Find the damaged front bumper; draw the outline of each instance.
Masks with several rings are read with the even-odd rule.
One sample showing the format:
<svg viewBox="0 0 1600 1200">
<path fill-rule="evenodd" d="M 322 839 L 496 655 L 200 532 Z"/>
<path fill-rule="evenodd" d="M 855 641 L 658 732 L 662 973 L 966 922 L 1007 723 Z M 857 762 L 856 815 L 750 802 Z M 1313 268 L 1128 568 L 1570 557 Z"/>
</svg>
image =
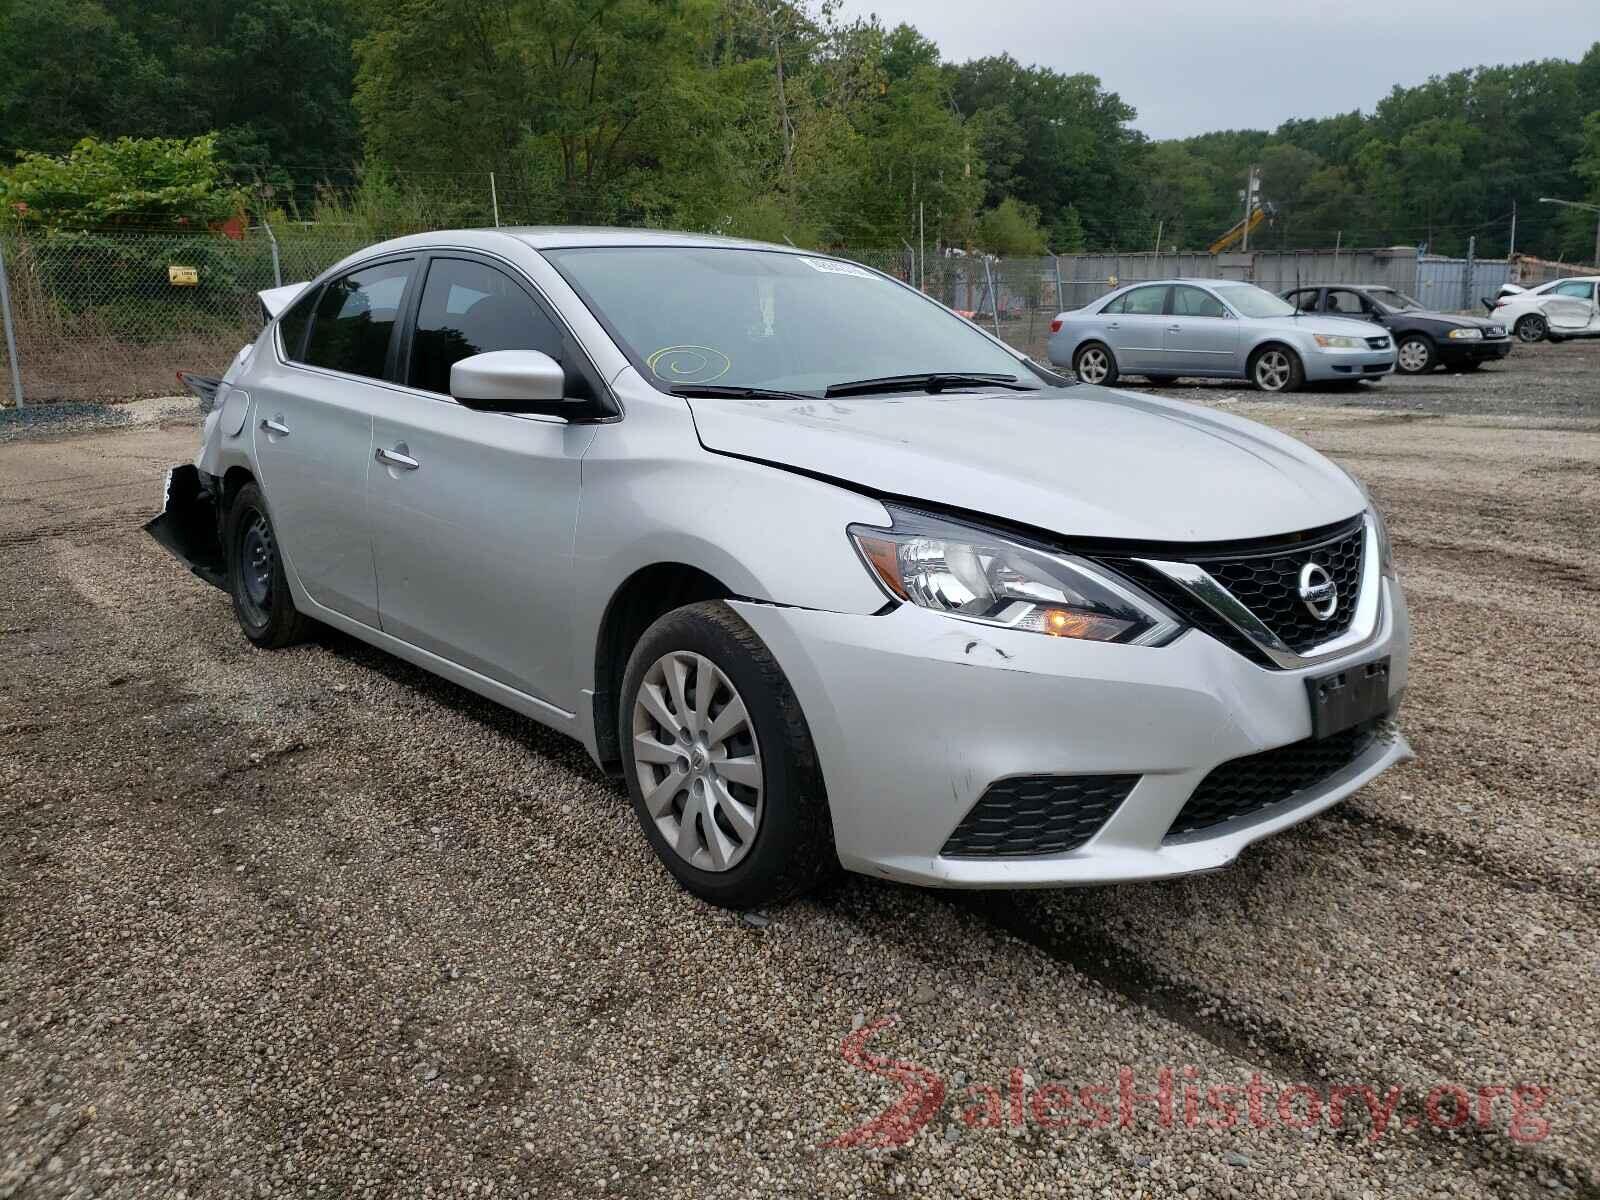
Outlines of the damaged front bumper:
<svg viewBox="0 0 1600 1200">
<path fill-rule="evenodd" d="M 163 512 L 142 528 L 200 579 L 226 591 L 226 567 L 221 538 L 215 478 L 201 473 L 192 463 L 170 468 L 166 477 Z"/>
</svg>

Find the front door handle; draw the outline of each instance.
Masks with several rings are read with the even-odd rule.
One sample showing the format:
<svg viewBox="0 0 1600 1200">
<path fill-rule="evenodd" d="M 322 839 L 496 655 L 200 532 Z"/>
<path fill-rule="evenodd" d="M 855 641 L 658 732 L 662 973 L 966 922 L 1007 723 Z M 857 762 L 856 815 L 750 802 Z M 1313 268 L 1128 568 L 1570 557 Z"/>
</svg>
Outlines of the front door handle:
<svg viewBox="0 0 1600 1200">
<path fill-rule="evenodd" d="M 1169 331 L 1176 332 L 1181 332 L 1183 328 L 1180 324 L 1172 324 L 1167 327 Z"/>
<path fill-rule="evenodd" d="M 1109 329 L 1115 329 L 1119 328 L 1119 322 L 1108 322 L 1106 327 Z"/>
<path fill-rule="evenodd" d="M 290 430 L 279 418 L 273 418 L 263 418 L 260 422 L 261 429 L 271 434 L 279 436 L 289 436 Z"/>
<path fill-rule="evenodd" d="M 398 450 L 391 450 L 380 447 L 376 450 L 375 457 L 379 462 L 405 470 L 417 470 L 421 464 L 416 459 Z"/>
</svg>

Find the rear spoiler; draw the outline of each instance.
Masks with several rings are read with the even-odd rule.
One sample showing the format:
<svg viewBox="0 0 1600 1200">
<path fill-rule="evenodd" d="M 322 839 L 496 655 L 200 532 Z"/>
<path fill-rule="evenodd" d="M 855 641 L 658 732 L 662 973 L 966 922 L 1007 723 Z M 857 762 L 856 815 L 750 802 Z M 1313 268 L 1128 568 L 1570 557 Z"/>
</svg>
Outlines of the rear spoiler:
<svg viewBox="0 0 1600 1200">
<path fill-rule="evenodd" d="M 304 281 L 261 291 L 257 293 L 262 308 L 264 321 L 269 321 L 281 314 L 306 287 L 307 283 Z"/>
</svg>

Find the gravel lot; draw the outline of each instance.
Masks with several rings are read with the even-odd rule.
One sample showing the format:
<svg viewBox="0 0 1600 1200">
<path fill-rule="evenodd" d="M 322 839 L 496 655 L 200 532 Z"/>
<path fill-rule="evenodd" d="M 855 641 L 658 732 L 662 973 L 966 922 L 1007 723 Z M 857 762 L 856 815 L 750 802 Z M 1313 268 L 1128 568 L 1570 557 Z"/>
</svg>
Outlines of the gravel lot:
<svg viewBox="0 0 1600 1200">
<path fill-rule="evenodd" d="M 853 1196 L 857 1195 L 1600 1196 L 1600 795 L 1594 679 L 1600 671 L 1600 344 L 1521 348 L 1506 367 L 1262 405 L 1234 387 L 1170 389 L 1289 429 L 1360 473 L 1388 512 L 1417 634 L 1405 726 L 1420 756 L 1336 810 L 1250 852 L 1232 870 L 1187 881 L 1086 891 L 948 896 L 851 878 L 818 899 L 745 919 L 690 900 L 651 859 L 621 792 L 569 741 L 337 635 L 276 655 L 250 648 L 222 596 L 188 575 L 142 534 L 166 466 L 193 454 L 195 423 L 164 410 L 118 429 L 12 437 L 0 451 L 0 1196 Z M 1273 1094 L 1292 1084 L 1403 1089 L 1384 1132 L 1353 1099 L 1342 1127 L 1287 1128 Z M 828 1146 L 902 1095 L 897 1079 L 938 1077 L 944 1102 L 903 1146 Z M 1012 1123 L 1012 1080 L 1073 1087 L 1072 1121 L 1095 1111 L 1076 1089 L 1107 1085 L 1108 1127 L 1045 1128 L 1031 1102 Z M 1263 1118 L 1211 1129 L 1207 1088 L 1267 1088 Z M 1143 1096 L 1173 1071 L 1173 1127 L 1143 1098 L 1124 1129 L 1116 1090 L 1124 1067 Z M 1424 1116 L 1435 1085 L 1464 1086 L 1472 1118 L 1453 1132 L 1436 1123 Z M 1550 1090 L 1512 1137 L 1512 1099 L 1478 1089 L 1523 1084 Z M 995 1088 L 1001 1128 L 965 1123 L 985 1112 L 983 1084 Z M 1184 1087 L 1198 1090 L 1199 1121 L 1185 1121 Z"/>
</svg>

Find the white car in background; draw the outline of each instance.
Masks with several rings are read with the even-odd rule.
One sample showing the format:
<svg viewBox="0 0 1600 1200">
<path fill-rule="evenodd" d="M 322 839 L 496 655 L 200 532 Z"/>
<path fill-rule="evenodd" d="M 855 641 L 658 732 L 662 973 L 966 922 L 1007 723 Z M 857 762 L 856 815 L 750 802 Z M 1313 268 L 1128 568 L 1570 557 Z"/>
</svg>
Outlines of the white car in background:
<svg viewBox="0 0 1600 1200">
<path fill-rule="evenodd" d="M 1597 287 L 1600 283 L 1600 275 L 1557 280 L 1526 291 L 1509 284 L 1503 287 L 1491 310 L 1492 317 L 1506 325 L 1521 342 L 1534 343 L 1547 339 L 1554 341 L 1570 337 L 1600 336 L 1600 305 L 1597 301 Z"/>
</svg>

